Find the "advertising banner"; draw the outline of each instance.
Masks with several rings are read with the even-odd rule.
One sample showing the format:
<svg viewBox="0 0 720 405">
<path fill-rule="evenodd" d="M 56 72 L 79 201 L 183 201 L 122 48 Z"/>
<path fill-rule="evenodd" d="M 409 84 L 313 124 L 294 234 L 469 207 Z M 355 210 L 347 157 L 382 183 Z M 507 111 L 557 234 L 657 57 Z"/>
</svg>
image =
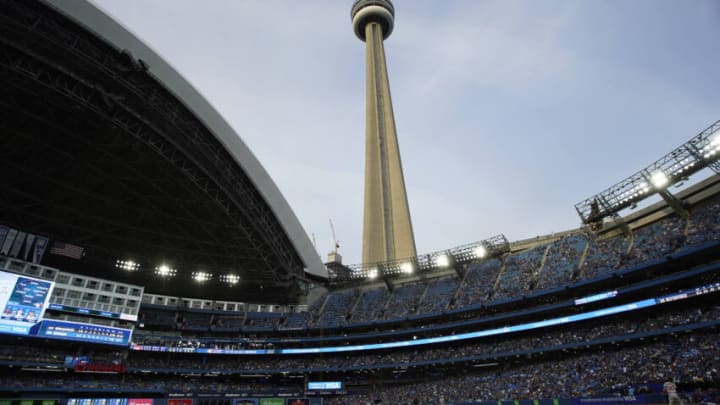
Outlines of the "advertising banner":
<svg viewBox="0 0 720 405">
<path fill-rule="evenodd" d="M 235 399 L 233 405 L 258 405 L 258 399 L 246 398 L 242 399 Z"/>
<path fill-rule="evenodd" d="M 193 399 L 168 399 L 168 405 L 193 405 Z"/>
</svg>

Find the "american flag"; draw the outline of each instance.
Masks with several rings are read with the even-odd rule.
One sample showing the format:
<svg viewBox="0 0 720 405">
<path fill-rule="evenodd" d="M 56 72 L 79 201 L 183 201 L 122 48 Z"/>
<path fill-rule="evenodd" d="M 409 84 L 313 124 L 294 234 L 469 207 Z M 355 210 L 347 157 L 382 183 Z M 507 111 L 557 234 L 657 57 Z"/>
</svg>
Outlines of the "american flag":
<svg viewBox="0 0 720 405">
<path fill-rule="evenodd" d="M 50 254 L 56 255 L 63 256 L 74 259 L 81 259 L 85 253 L 85 249 L 79 246 L 61 242 L 53 242 L 53 243 L 49 251 Z"/>
</svg>

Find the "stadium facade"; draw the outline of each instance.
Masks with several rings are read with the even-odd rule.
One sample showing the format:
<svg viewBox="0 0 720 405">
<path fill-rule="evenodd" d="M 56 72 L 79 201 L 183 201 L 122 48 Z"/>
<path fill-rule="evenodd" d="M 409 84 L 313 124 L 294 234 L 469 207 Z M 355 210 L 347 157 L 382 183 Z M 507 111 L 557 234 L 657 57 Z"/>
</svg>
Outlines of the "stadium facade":
<svg viewBox="0 0 720 405">
<path fill-rule="evenodd" d="M 91 217 L 102 212 L 59 192 L 70 186 L 86 200 L 97 179 L 61 178 L 40 184 L 57 196 L 42 206 L 44 220 L 22 208 L 36 193 L 26 185 L 41 178 L 6 149 L 17 153 L 36 134 L 36 147 L 67 155 L 77 149 L 121 153 L 128 148 L 141 155 L 145 143 L 127 142 L 127 133 L 79 142 L 92 133 L 70 118 L 63 121 L 52 115 L 64 111 L 61 99 L 78 115 L 105 123 L 107 113 L 120 114 L 120 107 L 140 113 L 146 103 L 163 119 L 162 105 L 173 105 L 160 91 L 137 106 L 123 88 L 147 92 L 165 87 L 215 134 L 225 150 L 232 149 L 234 165 L 256 183 L 267 176 L 238 138 L 195 91 L 135 38 L 89 3 L 69 1 L 35 3 L 1 0 L 0 5 L 0 77 L 7 90 L 1 98 L 0 124 L 6 147 L 0 161 L 28 169 L 21 182 L 4 185 L 0 235 L 0 405 L 310 405 L 355 403 L 568 405 L 573 404 L 641 404 L 665 402 L 661 385 L 673 379 L 687 402 L 716 403 L 720 381 L 720 306 L 720 177 L 713 175 L 631 215 L 589 223 L 581 228 L 511 243 L 501 235 L 458 248 L 414 257 L 415 271 L 404 272 L 392 261 L 349 269 L 350 277 L 336 274 L 310 292 L 305 304 L 232 299 L 223 289 L 202 290 L 204 280 L 167 277 L 151 270 L 151 278 L 124 275 L 144 271 L 128 261 L 110 271 L 85 272 L 75 263 L 118 252 L 100 242 L 120 240 L 100 233 L 94 243 L 90 229 L 72 221 L 52 218 L 72 203 Z M 258 233 L 241 238 L 259 245 L 271 269 L 282 270 L 282 250 Z M 718 160 L 718 126 L 703 133 L 698 161 L 710 165 Z M 71 238 L 74 232 L 88 238 L 88 253 L 44 237 L 43 226 L 55 237 Z M 278 216 L 284 202 L 271 182 L 260 193 Z M 129 181 L 116 171 L 136 164 L 145 169 L 152 159 L 129 159 L 131 164 L 98 166 L 121 181 Z M 313 264 L 297 251 L 283 275 Z M 161 229 L 134 229 L 146 245 L 160 243 L 150 236 Z M 50 254 L 37 241 L 45 240 L 63 260 L 48 261 Z M 282 291 L 288 279 L 281 277 L 266 281 Z M 38 131 L 55 127 L 58 144 Z M 98 221 L 122 230 L 109 213 Z M 196 160 L 184 170 L 213 167 Z M 268 216 L 253 226 L 274 228 Z M 50 169 L 57 169 L 51 154 L 43 154 Z M 132 185 L 147 187 L 141 178 L 131 177 Z M 168 155 L 182 163 L 179 148 Z M 104 78 L 116 74 L 117 88 Z M 261 263 L 249 259 L 243 263 L 251 268 Z M 179 172 L 159 165 L 165 175 Z M 190 249 L 183 238 L 170 240 Z M 92 78 L 92 91 L 81 92 Z M 77 130 L 81 136 L 70 137 L 68 129 Z M 322 280 L 325 268 L 313 271 Z M 588 206 L 589 219 L 599 216 Z M 80 103 L 81 94 L 94 103 Z M 175 109 L 178 119 L 190 117 Z M 284 239 L 302 245 L 290 234 Z M 208 252 L 222 252 L 207 244 Z"/>
</svg>

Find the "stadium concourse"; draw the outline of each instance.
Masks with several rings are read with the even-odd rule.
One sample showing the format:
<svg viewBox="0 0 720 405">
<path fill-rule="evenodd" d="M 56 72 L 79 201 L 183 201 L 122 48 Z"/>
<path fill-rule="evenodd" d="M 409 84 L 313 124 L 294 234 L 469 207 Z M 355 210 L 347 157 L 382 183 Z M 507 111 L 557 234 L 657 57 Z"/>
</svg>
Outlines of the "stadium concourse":
<svg viewBox="0 0 720 405">
<path fill-rule="evenodd" d="M 258 161 L 222 119 L 169 65 L 90 3 L 73 0 L 27 2 L 0 0 L 0 76 L 5 90 L 0 97 L 1 166 L 9 175 L 0 199 L 0 405 L 143 405 L 478 404 L 495 405 L 646 404 L 665 403 L 664 383 L 674 382 L 684 403 L 717 404 L 720 381 L 720 176 L 714 174 L 673 194 L 666 189 L 705 167 L 719 172 L 720 123 L 716 123 L 655 164 L 576 206 L 583 227 L 512 243 L 501 234 L 464 246 L 402 260 L 347 267 L 339 263 L 322 264 L 290 208 Z M 656 192 L 664 198 L 621 218 L 618 213 Z"/>
</svg>

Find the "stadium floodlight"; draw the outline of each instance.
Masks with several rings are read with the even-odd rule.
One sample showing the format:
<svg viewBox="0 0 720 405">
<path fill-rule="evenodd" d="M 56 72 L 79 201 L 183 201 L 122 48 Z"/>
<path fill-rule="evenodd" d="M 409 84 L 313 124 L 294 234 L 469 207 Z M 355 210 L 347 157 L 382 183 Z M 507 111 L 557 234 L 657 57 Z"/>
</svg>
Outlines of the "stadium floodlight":
<svg viewBox="0 0 720 405">
<path fill-rule="evenodd" d="M 116 263 L 115 267 L 122 270 L 134 272 L 134 271 L 138 271 L 140 267 L 140 264 L 131 260 L 124 261 L 122 260 L 117 260 Z"/>
<path fill-rule="evenodd" d="M 711 146 L 716 148 L 720 147 L 720 132 L 716 133 L 715 134 L 711 139 L 710 144 Z"/>
<path fill-rule="evenodd" d="M 450 261 L 449 257 L 445 254 L 435 257 L 435 265 L 438 267 L 448 267 L 450 263 Z"/>
<path fill-rule="evenodd" d="M 170 278 L 168 277 L 173 277 L 177 274 L 177 270 L 175 268 L 171 268 L 168 264 L 163 264 L 155 268 L 155 274 L 161 277 Z"/>
<path fill-rule="evenodd" d="M 207 272 L 201 271 L 196 271 L 198 272 L 193 272 L 192 277 L 195 281 L 200 282 L 200 283 L 208 281 L 212 279 L 212 274 Z"/>
<path fill-rule="evenodd" d="M 656 189 L 661 189 L 669 183 L 669 180 L 666 174 L 662 171 L 658 170 L 652 174 L 650 180 L 653 185 Z"/>
<path fill-rule="evenodd" d="M 409 274 L 413 273 L 414 269 L 414 267 L 412 263 L 408 262 L 405 262 L 401 264 L 400 267 L 401 272 L 405 274 Z"/>
<path fill-rule="evenodd" d="M 708 144 L 701 149 L 703 154 L 703 158 L 710 159 L 720 152 L 720 131 L 711 138 Z"/>
<path fill-rule="evenodd" d="M 375 279 L 378 277 L 379 273 L 378 269 L 376 268 L 372 268 L 368 270 L 367 274 L 367 278 L 371 279 Z"/>
<path fill-rule="evenodd" d="M 688 141 L 645 168 L 603 191 L 576 204 L 575 208 L 583 223 L 587 224 L 600 222 L 605 218 L 616 214 L 627 207 L 632 207 L 638 202 L 656 193 L 665 193 L 667 188 L 706 168 L 720 174 L 720 120 L 716 122 Z"/>
<path fill-rule="evenodd" d="M 220 277 L 221 282 L 232 285 L 234 285 L 238 284 L 240 280 L 240 276 L 239 276 L 235 274 L 225 274 Z"/>
<path fill-rule="evenodd" d="M 510 246 L 505 235 L 497 235 L 487 239 L 423 255 L 381 263 L 356 264 L 347 266 L 350 271 L 346 279 L 329 269 L 330 279 L 335 282 L 340 282 L 361 279 L 366 280 L 381 277 L 387 277 L 400 276 L 415 273 L 433 272 L 465 264 L 490 257 L 494 257 L 509 252 Z"/>
<path fill-rule="evenodd" d="M 487 249 L 482 245 L 480 245 L 475 248 L 474 252 L 473 252 L 476 258 L 484 258 L 487 254 Z"/>
</svg>

